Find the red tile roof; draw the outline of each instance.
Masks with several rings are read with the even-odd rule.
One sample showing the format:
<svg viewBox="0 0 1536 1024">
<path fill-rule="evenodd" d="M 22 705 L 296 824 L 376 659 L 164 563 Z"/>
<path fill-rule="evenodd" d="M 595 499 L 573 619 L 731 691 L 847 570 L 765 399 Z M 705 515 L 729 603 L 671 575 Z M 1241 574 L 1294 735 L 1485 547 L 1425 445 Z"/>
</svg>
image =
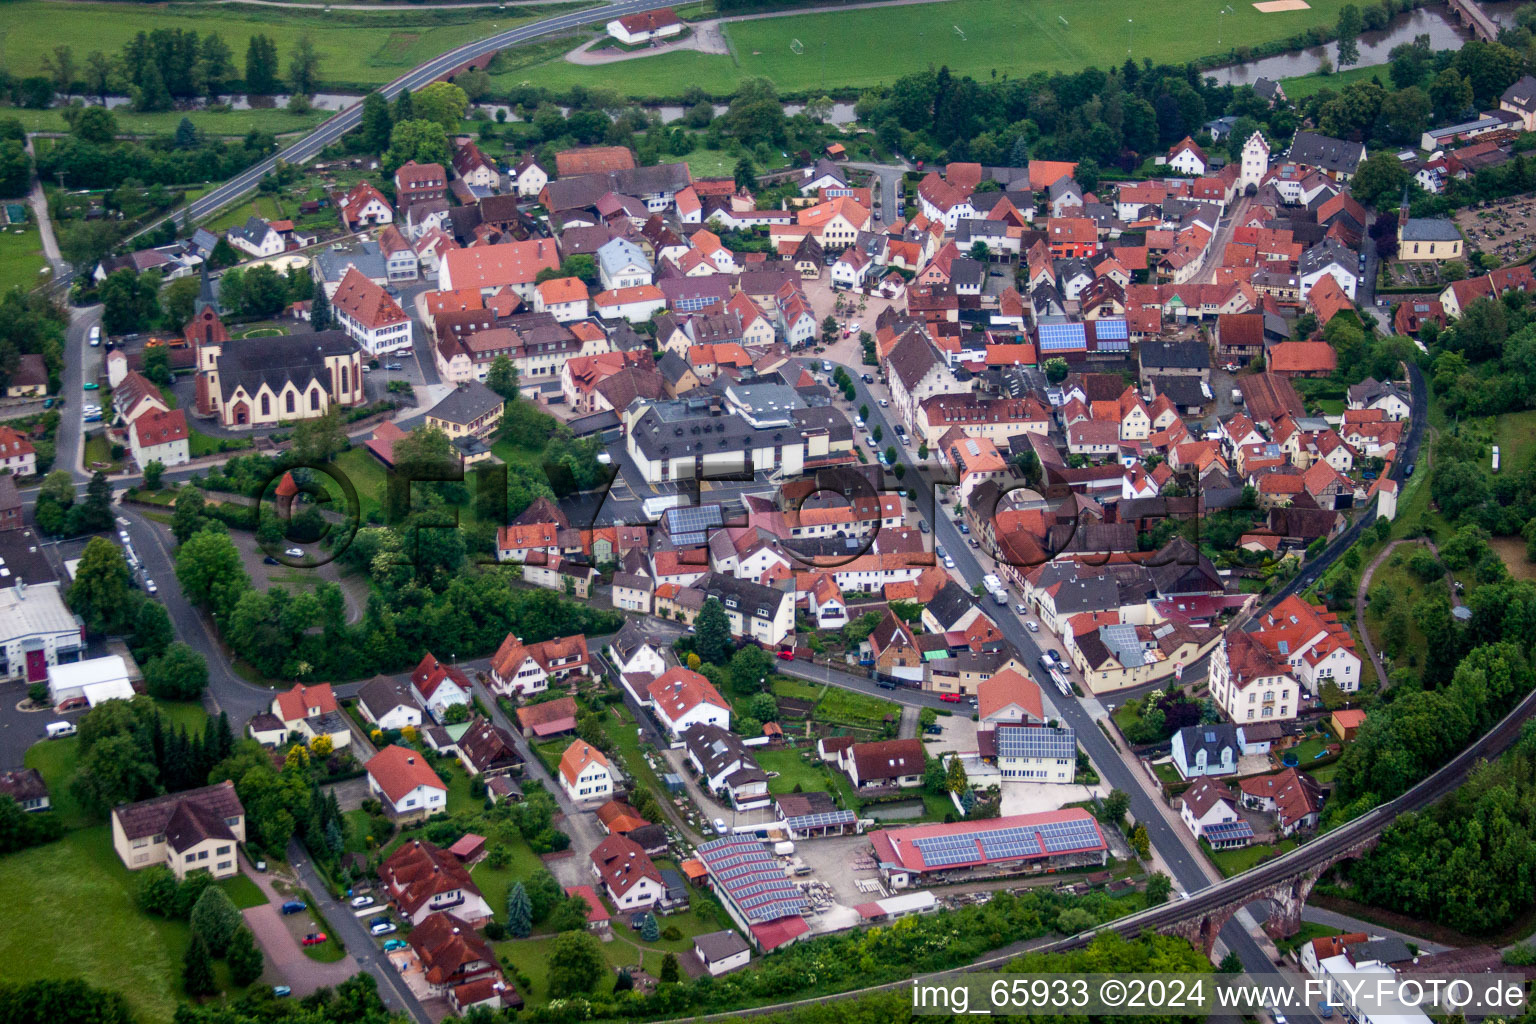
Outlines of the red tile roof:
<svg viewBox="0 0 1536 1024">
<path fill-rule="evenodd" d="M 402 799 L 419 785 L 446 791 L 447 787 L 426 762 L 425 756 L 414 750 L 397 745 L 386 746 L 365 764 L 368 773 L 391 801 L 396 802 Z"/>
</svg>

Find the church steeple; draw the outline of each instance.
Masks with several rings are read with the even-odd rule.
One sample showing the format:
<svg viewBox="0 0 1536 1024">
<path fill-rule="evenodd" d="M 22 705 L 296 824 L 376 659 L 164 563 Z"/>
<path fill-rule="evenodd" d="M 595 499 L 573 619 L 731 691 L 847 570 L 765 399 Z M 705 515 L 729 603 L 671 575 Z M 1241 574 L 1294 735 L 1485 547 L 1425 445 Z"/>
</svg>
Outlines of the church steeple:
<svg viewBox="0 0 1536 1024">
<path fill-rule="evenodd" d="M 212 281 L 208 273 L 208 262 L 206 257 L 200 266 L 200 291 L 194 306 L 194 320 L 206 308 L 211 308 L 216 316 L 221 312 L 214 291 Z"/>
</svg>

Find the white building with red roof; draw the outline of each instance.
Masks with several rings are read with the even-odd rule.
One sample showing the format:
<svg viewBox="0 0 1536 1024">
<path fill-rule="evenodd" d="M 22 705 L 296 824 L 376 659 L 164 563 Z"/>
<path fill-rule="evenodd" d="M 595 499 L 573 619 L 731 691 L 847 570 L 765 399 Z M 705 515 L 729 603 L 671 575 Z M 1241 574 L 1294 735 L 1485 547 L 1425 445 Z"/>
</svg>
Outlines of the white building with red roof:
<svg viewBox="0 0 1536 1024">
<path fill-rule="evenodd" d="M 674 739 L 679 738 L 692 726 L 704 724 L 715 725 L 728 730 L 731 722 L 731 707 L 703 674 L 677 665 L 652 681 L 647 689 L 650 705 L 658 718 Z"/>
<path fill-rule="evenodd" d="M 609 22 L 604 26 L 607 33 L 622 44 L 632 46 L 675 37 L 682 33 L 684 24 L 672 8 L 668 7 L 627 15 Z"/>
<path fill-rule="evenodd" d="M 1286 720 L 1296 717 L 1299 707 L 1299 685 L 1290 666 L 1251 633 L 1238 629 L 1228 632 L 1210 657 L 1209 672 L 1211 695 L 1232 721 L 1239 723 Z"/>
<path fill-rule="evenodd" d="M 420 820 L 447 809 L 447 786 L 427 763 L 424 755 L 414 750 L 397 745 L 389 745 L 371 758 L 365 765 L 370 793 L 380 800 L 387 816 L 396 821 Z"/>
<path fill-rule="evenodd" d="M 429 651 L 411 674 L 411 686 L 421 704 L 434 718 L 439 720 L 448 707 L 454 704 L 469 704 L 471 695 L 471 684 L 469 678 L 459 669 L 442 663 Z"/>
<path fill-rule="evenodd" d="M 339 325 L 372 357 L 412 346 L 413 341 L 411 320 L 399 305 L 383 288 L 367 277 L 354 266 L 350 265 L 330 300 Z"/>
<path fill-rule="evenodd" d="M 494 913 L 458 857 L 428 842 L 417 839 L 404 844 L 380 864 L 378 874 L 387 897 L 413 925 L 420 925 L 429 914 L 452 909 L 454 916 L 473 925 L 489 920 Z"/>
<path fill-rule="evenodd" d="M 1010 669 L 1005 669 L 980 682 L 977 687 L 978 719 L 981 728 L 1003 724 L 1017 724 L 1034 725 L 1044 723 L 1042 694 L 1039 686 L 1029 678 Z"/>
<path fill-rule="evenodd" d="M 606 801 L 612 797 L 614 780 L 608 760 L 602 752 L 585 741 L 578 739 L 570 745 L 562 755 L 559 765 L 560 781 L 570 799 L 579 803 L 591 801 Z"/>
<path fill-rule="evenodd" d="M 394 218 L 394 212 L 388 201 L 376 187 L 367 182 L 361 182 L 350 190 L 336 198 L 335 203 L 345 225 L 350 230 L 355 231 L 368 226 L 391 224 Z"/>
<path fill-rule="evenodd" d="M 169 411 L 153 411 L 140 416 L 128 429 L 130 446 L 135 462 L 142 468 L 156 461 L 167 468 L 190 462 L 189 433 L 184 411 L 178 409 Z M 27 475 L 29 470 L 19 475 Z"/>
<path fill-rule="evenodd" d="M 1360 687 L 1362 662 L 1356 650 L 1354 636 L 1335 613 L 1293 594 L 1259 619 L 1259 628 L 1251 635 L 1278 659 L 1289 665 L 1300 683 L 1315 697 L 1329 681 L 1346 693 L 1355 693 Z"/>
<path fill-rule="evenodd" d="M 603 886 L 614 905 L 622 912 L 646 908 L 660 901 L 666 892 L 660 872 L 640 845 L 625 835 L 611 834 L 595 847 L 590 855 L 593 875 Z"/>
<path fill-rule="evenodd" d="M 968 878 L 999 877 L 1034 871 L 1040 867 L 1063 868 L 1104 864 L 1108 848 L 1093 814 L 1078 807 L 1055 811 L 945 824 L 929 824 L 875 831 L 869 835 L 883 880 L 893 889 L 930 884 L 928 880 L 958 882 Z"/>
</svg>

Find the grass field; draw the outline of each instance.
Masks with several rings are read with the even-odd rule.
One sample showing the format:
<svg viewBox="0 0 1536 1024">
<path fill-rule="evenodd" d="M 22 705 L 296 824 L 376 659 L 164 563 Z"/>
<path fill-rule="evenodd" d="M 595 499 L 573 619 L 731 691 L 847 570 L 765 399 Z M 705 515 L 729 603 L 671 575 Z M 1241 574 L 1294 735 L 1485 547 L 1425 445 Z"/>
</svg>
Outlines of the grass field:
<svg viewBox="0 0 1536 1024">
<path fill-rule="evenodd" d="M 108 825 L 71 832 L 58 842 L 0 858 L 0 883 L 8 897 L 0 903 L 0 959 L 8 982 L 77 977 L 92 984 L 122 992 L 140 1020 L 169 1020 L 182 998 L 180 975 L 190 932 L 186 923 L 142 915 L 133 902 L 133 877 L 114 854 Z M 215 976 L 228 985 L 227 968 L 218 962 Z M 230 893 L 238 905 L 249 895 L 235 890 Z"/>
<path fill-rule="evenodd" d="M 485 9 L 447 15 L 424 11 L 354 12 L 267 10 L 239 6 L 155 4 L 131 5 L 86 3 L 55 4 L 38 0 L 23 0 L 9 5 L 1 38 L 6 69 L 18 78 L 42 73 L 41 59 L 61 42 L 73 42 L 77 62 L 83 63 L 88 52 L 98 49 L 113 57 L 137 33 L 169 28 L 220 34 L 240 66 L 252 36 L 263 33 L 273 39 L 284 69 L 295 44 L 308 33 L 320 58 L 319 66 L 326 85 L 362 87 L 385 83 L 406 70 L 456 46 L 513 27 L 529 19 Z"/>
<path fill-rule="evenodd" d="M 7 290 L 15 285 L 29 289 L 48 279 L 40 272 L 46 265 L 37 226 L 31 224 L 23 226 L 12 226 L 0 231 L 0 288 Z"/>
<path fill-rule="evenodd" d="M 800 792 L 831 791 L 826 774 L 819 766 L 807 763 L 800 750 L 786 749 L 782 750 L 763 750 L 755 754 L 760 767 L 766 772 L 777 772 L 777 777 L 769 779 L 769 789 L 772 794 L 793 793 L 798 785 Z"/>
<path fill-rule="evenodd" d="M 279 135 L 310 129 L 332 116 L 334 111 L 314 110 L 303 114 L 291 113 L 283 107 L 271 109 L 241 110 L 222 112 L 201 110 L 154 113 L 137 113 L 123 109 L 113 111 L 120 133 L 139 135 L 171 134 L 183 118 L 189 119 L 198 130 L 205 134 L 242 138 L 250 130 L 257 129 Z M 6 109 L 5 116 L 17 118 L 30 132 L 47 131 L 67 132 L 69 128 L 61 108 L 38 110 L 11 107 Z"/>
<path fill-rule="evenodd" d="M 1295 840 L 1285 839 L 1277 845 L 1263 844 L 1254 844 L 1240 849 L 1212 851 L 1202 842 L 1202 846 L 1225 877 L 1229 877 L 1247 870 L 1257 865 L 1262 859 L 1273 854 L 1287 852 L 1296 846 Z"/>
<path fill-rule="evenodd" d="M 534 67 L 516 67 L 495 76 L 502 87 L 527 80 L 554 90 L 576 84 L 613 87 L 635 96 L 678 96 L 691 84 L 717 95 L 731 93 L 742 78 L 768 77 L 784 92 L 889 83 L 903 74 L 946 64 L 953 73 L 989 79 L 994 71 L 1020 78 L 1036 71 L 1073 71 L 1092 65 L 1103 68 L 1124 62 L 1128 44 L 1135 59 L 1180 62 L 1212 55 L 1221 50 L 1287 38 L 1317 24 L 1333 25 L 1345 0 L 1313 0 L 1310 10 L 1262 15 L 1248 3 L 1232 5 L 1232 13 L 1218 20 L 1219 2 L 1194 3 L 1189 0 L 1149 0 L 1132 8 L 1135 25 L 1127 24 L 1127 7 L 1109 0 L 1037 0 L 1031 3 L 1000 3 L 995 0 L 954 0 L 939 6 L 886 7 L 735 22 L 724 26 L 735 57 L 682 51 L 627 61 L 619 72 L 612 66 L 580 67 L 559 57 Z M 801 54 L 791 49 L 798 38 Z"/>
<path fill-rule="evenodd" d="M 1313 74 L 1284 79 L 1282 85 L 1288 98 L 1297 101 L 1308 98 L 1325 89 L 1340 92 L 1348 85 L 1370 80 L 1374 77 L 1390 88 L 1386 68 L 1378 65 L 1350 68 L 1327 75 Z"/>
<path fill-rule="evenodd" d="M 280 205 L 278 197 L 267 195 L 260 195 L 254 198 L 223 209 L 215 218 L 203 224 L 208 230 L 217 233 L 222 233 L 236 226 L 244 224 L 253 215 L 269 220 L 276 219 L 283 219 L 287 214 Z M 239 337 L 245 337 L 244 333 L 232 332 Z"/>
</svg>

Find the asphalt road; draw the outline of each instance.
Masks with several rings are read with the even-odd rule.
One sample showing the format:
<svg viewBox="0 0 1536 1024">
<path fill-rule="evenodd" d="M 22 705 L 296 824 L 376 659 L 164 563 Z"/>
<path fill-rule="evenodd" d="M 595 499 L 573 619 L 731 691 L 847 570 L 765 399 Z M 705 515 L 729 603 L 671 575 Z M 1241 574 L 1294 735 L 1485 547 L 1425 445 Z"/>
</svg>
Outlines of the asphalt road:
<svg viewBox="0 0 1536 1024">
<path fill-rule="evenodd" d="M 415 91 L 472 61 L 544 36 L 595 23 L 603 23 L 620 16 L 669 6 L 666 0 L 628 0 L 622 2 L 548 18 L 457 47 L 413 69 L 378 90 L 391 101 L 402 91 Z M 171 215 L 193 221 L 203 218 L 257 187 L 263 176 L 275 169 L 278 160 L 293 164 L 313 159 L 323 149 L 357 126 L 361 119 L 362 103 L 358 102 L 335 115 L 306 136 L 243 172 Z M 158 221 L 146 226 L 140 233 L 158 226 Z"/>
</svg>

